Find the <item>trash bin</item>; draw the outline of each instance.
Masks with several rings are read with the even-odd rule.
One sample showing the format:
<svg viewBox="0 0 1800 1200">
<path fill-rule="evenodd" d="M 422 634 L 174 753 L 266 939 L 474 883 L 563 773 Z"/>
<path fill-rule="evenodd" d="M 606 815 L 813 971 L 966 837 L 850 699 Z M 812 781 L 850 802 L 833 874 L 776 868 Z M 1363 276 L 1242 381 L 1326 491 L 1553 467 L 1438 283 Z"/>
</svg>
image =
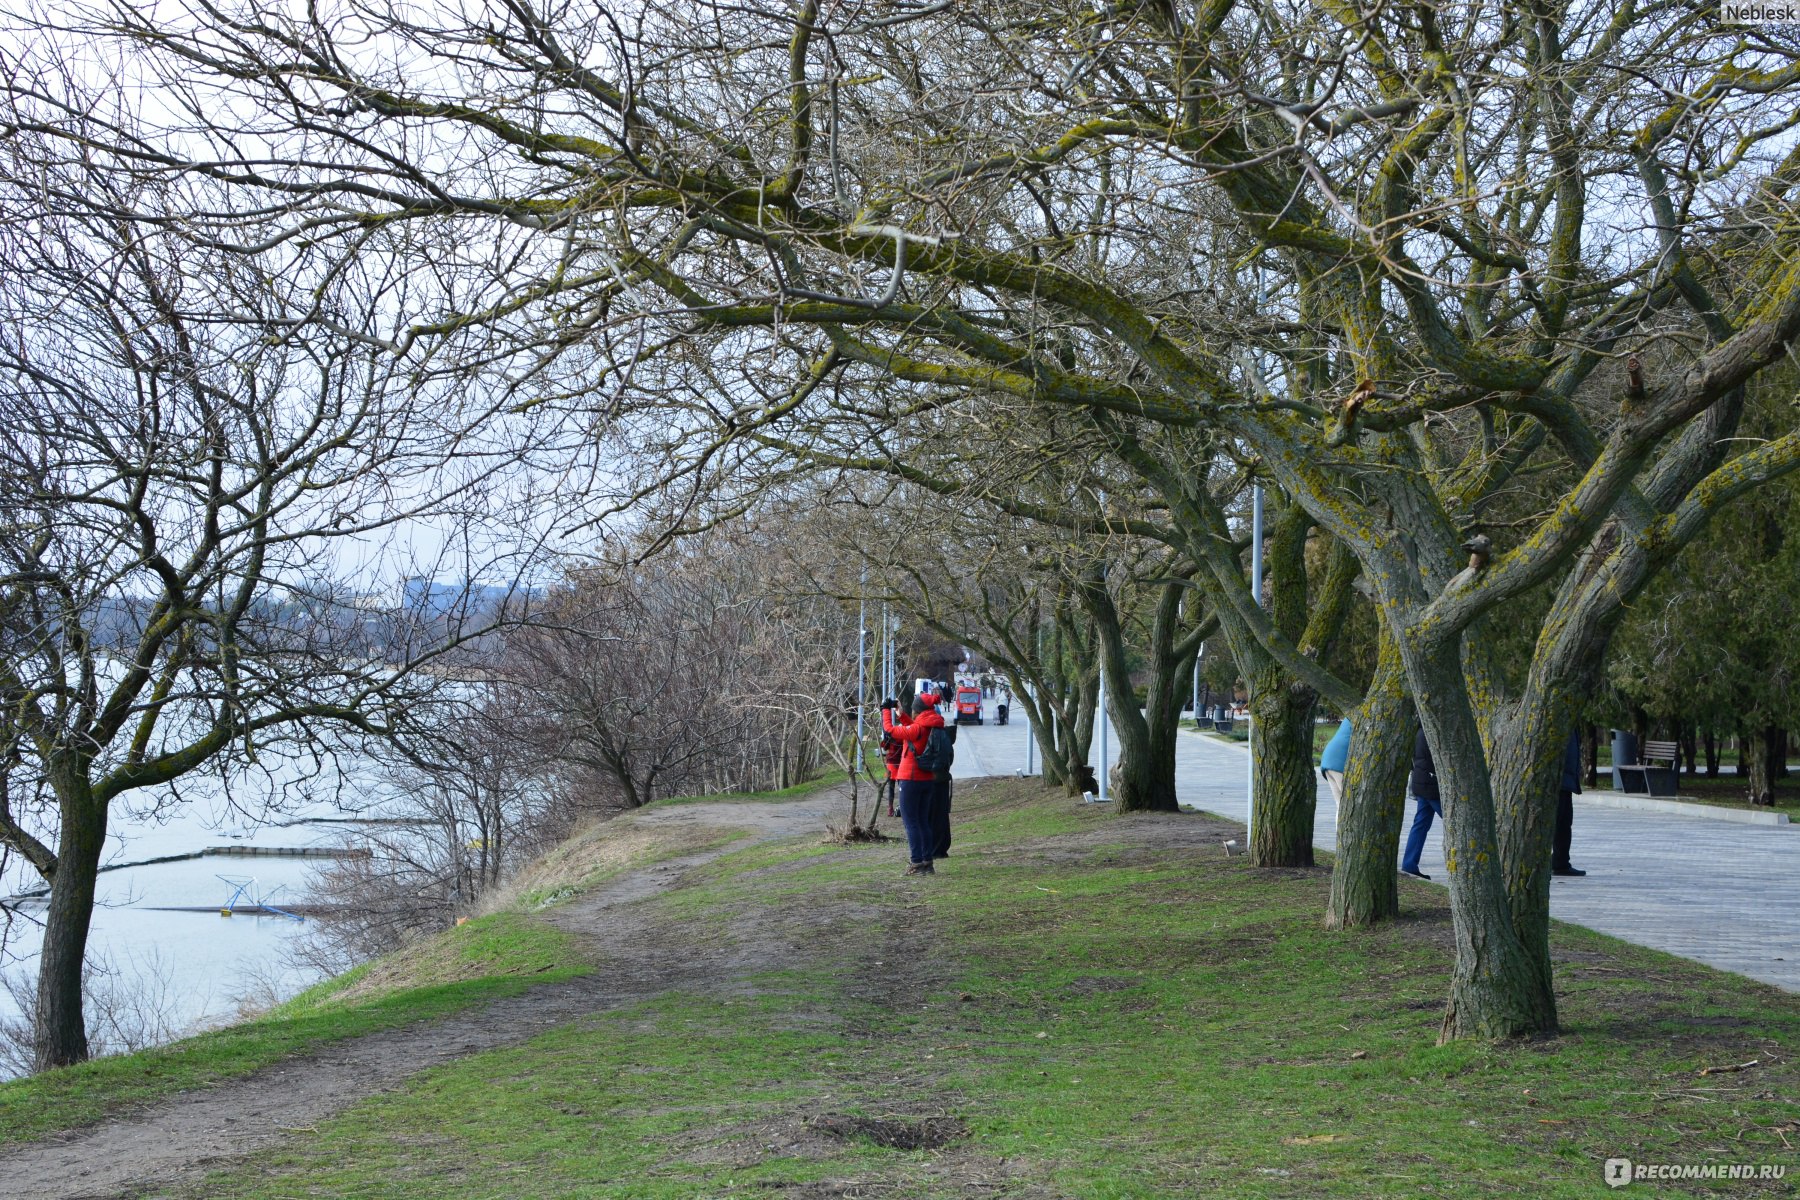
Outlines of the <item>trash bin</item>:
<svg viewBox="0 0 1800 1200">
<path fill-rule="evenodd" d="M 1613 729 L 1611 735 L 1612 777 L 1615 789 L 1624 792 L 1644 794 L 1648 792 L 1641 771 L 1621 772 L 1621 764 L 1635 765 L 1639 762 L 1637 740 L 1634 733 L 1625 730 Z"/>
</svg>

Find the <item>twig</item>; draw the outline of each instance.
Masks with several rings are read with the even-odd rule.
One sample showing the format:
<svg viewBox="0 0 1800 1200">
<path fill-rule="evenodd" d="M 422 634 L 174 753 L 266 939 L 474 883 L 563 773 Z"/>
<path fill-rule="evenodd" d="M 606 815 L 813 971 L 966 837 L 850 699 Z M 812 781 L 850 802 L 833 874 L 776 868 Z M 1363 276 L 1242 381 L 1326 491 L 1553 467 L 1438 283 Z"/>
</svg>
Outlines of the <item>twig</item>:
<svg viewBox="0 0 1800 1200">
<path fill-rule="evenodd" d="M 1750 1060 L 1740 1064 L 1701 1068 L 1697 1073 L 1701 1076 L 1707 1076 L 1716 1074 L 1737 1073 L 1760 1065 L 1760 1060 Z"/>
</svg>

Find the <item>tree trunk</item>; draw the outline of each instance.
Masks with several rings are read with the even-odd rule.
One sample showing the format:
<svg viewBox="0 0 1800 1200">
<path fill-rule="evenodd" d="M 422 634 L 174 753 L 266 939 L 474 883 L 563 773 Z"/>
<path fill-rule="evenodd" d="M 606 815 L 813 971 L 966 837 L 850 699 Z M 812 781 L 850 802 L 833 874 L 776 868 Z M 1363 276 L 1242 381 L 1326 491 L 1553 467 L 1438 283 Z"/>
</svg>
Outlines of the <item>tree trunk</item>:
<svg viewBox="0 0 1800 1200">
<path fill-rule="evenodd" d="M 1707 778 L 1717 778 L 1719 774 L 1720 758 L 1720 749 L 1718 736 L 1713 730 L 1708 729 L 1703 736 L 1705 763 L 1705 773 Z"/>
<path fill-rule="evenodd" d="M 1147 737 L 1145 774 L 1153 787 L 1146 810 L 1174 812 L 1180 810 L 1176 789 L 1176 757 L 1183 701 L 1195 662 L 1197 646 L 1181 636 L 1181 612 L 1185 586 L 1174 582 L 1165 587 L 1153 626 L 1150 659 L 1151 667 L 1144 715 Z"/>
<path fill-rule="evenodd" d="M 1589 724 L 1584 727 L 1583 745 L 1584 787 L 1591 789 L 1597 787 L 1599 782 L 1598 757 L 1598 747 L 1601 734 L 1597 726 Z"/>
<path fill-rule="evenodd" d="M 1505 881 L 1514 935 L 1536 973 L 1548 983 L 1553 976 L 1549 937 L 1549 903 L 1553 840 L 1563 764 L 1575 702 L 1568 695 L 1534 689 L 1509 713 L 1497 720 L 1492 734 L 1491 775 L 1500 850 L 1501 877 Z"/>
<path fill-rule="evenodd" d="M 1050 706 L 1039 702 L 1038 695 L 1023 678 L 1009 674 L 1008 678 L 1013 695 L 1012 708 L 1015 716 L 1021 713 L 1030 725 L 1030 735 L 1035 741 L 1045 783 L 1053 786 L 1065 783 L 1065 774 Z"/>
<path fill-rule="evenodd" d="M 1748 790 L 1750 802 L 1755 805 L 1772 805 L 1774 798 L 1772 764 L 1776 730 L 1768 726 L 1758 726 L 1740 753 L 1740 771 L 1748 770 Z"/>
<path fill-rule="evenodd" d="M 1100 640 L 1101 664 L 1107 683 L 1107 712 L 1097 714 L 1097 719 L 1110 721 L 1117 760 L 1107 766 L 1117 774 L 1104 782 L 1118 812 L 1141 811 L 1176 811 L 1173 746 L 1169 744 L 1165 761 L 1156 761 L 1151 751 L 1151 731 L 1144 712 L 1137 706 L 1131 680 L 1123 632 L 1117 611 L 1103 581 L 1095 579 L 1082 588 L 1083 601 Z M 1166 662 L 1158 663 L 1153 645 L 1150 666 L 1154 674 L 1167 667 Z M 1153 692 L 1162 681 L 1152 678 Z"/>
<path fill-rule="evenodd" d="M 1534 954 L 1521 942 L 1502 864 L 1494 786 L 1477 721 L 1469 702 L 1458 647 L 1428 644 L 1406 649 L 1407 674 L 1436 767 L 1445 820 L 1444 840 L 1456 955 L 1440 1040 L 1467 1037 L 1502 1038 L 1556 1031 L 1557 1018 L 1547 951 Z M 1560 752 L 1567 735 L 1553 741 L 1541 727 L 1538 740 Z M 1544 832 L 1547 869 L 1548 829 Z"/>
<path fill-rule="evenodd" d="M 1789 773 L 1787 765 L 1789 738 L 1789 731 L 1785 728 L 1777 728 L 1771 740 L 1773 760 L 1771 767 L 1772 778 L 1777 781 L 1786 779 Z"/>
<path fill-rule="evenodd" d="M 86 1061 L 90 1053 L 83 1011 L 83 972 L 94 903 L 98 868 L 105 840 L 106 809 L 94 801 L 87 780 L 55 780 L 61 816 L 58 858 L 45 921 L 34 1017 L 33 1040 L 34 1070 L 41 1071 Z"/>
<path fill-rule="evenodd" d="M 1273 662 L 1264 656 L 1251 689 L 1251 750 L 1254 762 L 1253 827 L 1250 851 L 1252 865 L 1262 867 L 1311 867 L 1314 863 L 1313 843 L 1317 790 L 1311 734 L 1315 695 L 1310 688 L 1289 681 Z"/>
<path fill-rule="evenodd" d="M 1139 811 L 1177 812 L 1180 806 L 1176 790 L 1176 754 L 1180 712 L 1156 711 L 1154 705 L 1147 716 L 1146 774 L 1153 790 L 1141 799 L 1147 802 L 1139 805 Z"/>
<path fill-rule="evenodd" d="M 1094 728 L 1094 719 L 1098 704 L 1098 689 L 1099 677 L 1097 669 L 1085 675 L 1076 682 L 1075 721 L 1064 730 L 1063 747 L 1066 786 L 1072 795 L 1079 795 L 1084 787 L 1085 777 L 1091 774 L 1090 752 Z"/>
<path fill-rule="evenodd" d="M 1055 746 L 1054 731 L 1034 725 L 1033 735 L 1037 742 L 1043 778 L 1046 784 L 1052 786 L 1067 786 L 1067 773 L 1060 754 Z"/>
<path fill-rule="evenodd" d="M 1084 599 L 1100 639 L 1102 665 L 1108 684 L 1108 712 L 1119 749 L 1117 785 L 1109 794 L 1119 812 L 1144 811 L 1178 812 L 1175 776 L 1175 742 L 1180 711 L 1177 689 L 1185 665 L 1192 662 L 1192 655 L 1179 656 L 1176 647 L 1183 583 L 1171 582 L 1163 585 L 1157 602 L 1146 659 L 1149 673 L 1146 707 L 1139 710 L 1131 682 L 1122 626 L 1116 609 L 1101 583 L 1093 583 L 1083 590 Z"/>
<path fill-rule="evenodd" d="M 1685 760 L 1686 772 L 1690 777 L 1696 774 L 1697 740 L 1696 726 L 1693 722 L 1677 721 L 1677 727 L 1681 752 Z"/>
<path fill-rule="evenodd" d="M 1415 719 L 1398 654 L 1384 623 L 1377 671 L 1362 705 L 1351 714 L 1353 733 L 1337 827 L 1337 847 L 1326 920 L 1327 929 L 1359 928 L 1392 919 L 1398 914 L 1396 859 L 1404 815 L 1406 776 L 1410 763 Z"/>
<path fill-rule="evenodd" d="M 1317 774 L 1312 745 L 1312 716 L 1317 694 L 1293 680 L 1227 606 L 1217 609 L 1221 627 L 1247 691 L 1252 759 L 1252 823 L 1250 854 L 1252 865 L 1264 867 L 1311 867 L 1314 863 L 1312 842 L 1317 798 Z"/>
</svg>

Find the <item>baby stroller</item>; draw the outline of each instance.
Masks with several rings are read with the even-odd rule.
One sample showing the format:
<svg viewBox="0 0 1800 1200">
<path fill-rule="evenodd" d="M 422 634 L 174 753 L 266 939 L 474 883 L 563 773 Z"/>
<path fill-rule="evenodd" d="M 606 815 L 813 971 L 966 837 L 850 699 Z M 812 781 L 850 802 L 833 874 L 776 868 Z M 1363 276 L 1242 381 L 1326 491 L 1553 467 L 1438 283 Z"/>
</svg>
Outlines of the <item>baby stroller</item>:
<svg viewBox="0 0 1800 1200">
<path fill-rule="evenodd" d="M 996 722 L 999 726 L 1008 724 L 1009 706 L 1004 700 L 997 704 L 996 709 L 997 713 Z"/>
</svg>

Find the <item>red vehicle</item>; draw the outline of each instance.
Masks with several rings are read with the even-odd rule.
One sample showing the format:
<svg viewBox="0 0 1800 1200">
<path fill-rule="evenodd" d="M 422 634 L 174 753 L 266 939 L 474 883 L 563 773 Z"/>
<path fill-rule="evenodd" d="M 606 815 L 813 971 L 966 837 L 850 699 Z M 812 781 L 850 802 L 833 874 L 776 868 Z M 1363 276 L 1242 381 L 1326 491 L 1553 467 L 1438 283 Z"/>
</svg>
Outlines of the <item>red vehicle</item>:
<svg viewBox="0 0 1800 1200">
<path fill-rule="evenodd" d="M 971 722 L 977 724 L 983 724 L 982 694 L 978 686 L 959 686 L 955 693 L 955 720 L 958 724 Z"/>
</svg>

